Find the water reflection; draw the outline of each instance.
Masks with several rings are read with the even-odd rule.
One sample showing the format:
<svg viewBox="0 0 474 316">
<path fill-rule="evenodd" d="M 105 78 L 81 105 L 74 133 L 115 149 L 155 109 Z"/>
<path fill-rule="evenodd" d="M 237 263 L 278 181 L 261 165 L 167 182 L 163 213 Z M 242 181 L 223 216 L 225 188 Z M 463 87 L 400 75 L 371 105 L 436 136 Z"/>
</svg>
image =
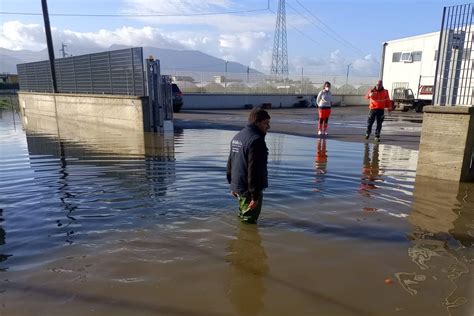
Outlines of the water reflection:
<svg viewBox="0 0 474 316">
<path fill-rule="evenodd" d="M 433 179 L 417 176 L 415 180 L 413 210 L 408 220 L 420 230 L 439 237 L 443 239 L 452 238 L 457 241 L 464 247 L 472 247 L 474 244 L 474 183 L 460 183 Z"/>
<path fill-rule="evenodd" d="M 327 166 L 328 158 L 326 146 L 326 139 L 322 138 L 324 139 L 319 138 L 317 141 L 316 150 L 316 154 L 314 162 L 314 166 L 316 170 L 317 174 L 326 174 L 327 170 Z"/>
<path fill-rule="evenodd" d="M 266 210 L 259 226 L 239 226 L 233 215 L 232 202 L 224 176 L 229 142 L 235 132 L 220 130 L 185 130 L 170 139 L 157 136 L 105 129 L 97 135 L 92 127 L 71 126 L 65 129 L 65 123 L 30 119 L 26 133 L 0 121 L 0 204 L 5 220 L 0 225 L 8 238 L 0 237 L 0 254 L 11 255 L 1 266 L 9 268 L 1 277 L 9 281 L 0 303 L 0 313 L 16 315 L 27 304 L 33 316 L 37 310 L 48 310 L 48 315 L 64 315 L 64 308 L 41 295 L 42 286 L 32 290 L 34 284 L 43 284 L 68 303 L 69 310 L 83 310 L 84 302 L 108 292 L 104 302 L 118 302 L 103 307 L 102 314 L 114 314 L 124 301 L 139 309 L 146 301 L 176 308 L 156 311 L 178 314 L 184 305 L 201 314 L 314 315 L 321 309 L 320 315 L 392 315 L 399 306 L 408 315 L 447 315 L 440 305 L 466 316 L 472 295 L 473 227 L 471 189 L 450 191 L 450 183 L 439 187 L 417 183 L 414 197 L 413 190 L 417 152 L 393 146 L 341 142 L 331 139 L 317 142 L 310 138 L 268 134 L 270 182 Z M 315 177 L 323 181 L 324 195 L 313 193 Z M 398 281 L 396 288 L 383 284 L 386 276 Z M 323 312 L 335 305 L 341 305 L 346 312 Z M 360 212 L 361 207 L 380 210 L 370 214 Z M 340 259 L 350 257 L 351 269 L 347 269 L 347 260 Z M 315 176 L 317 167 L 325 172 Z M 450 211 L 438 214 L 440 207 Z M 171 294 L 169 288 L 179 289 Z"/>
<path fill-rule="evenodd" d="M 315 192 L 319 192 L 323 191 L 324 185 L 323 185 L 326 178 L 328 157 L 327 154 L 326 139 L 320 137 L 317 141 L 313 165 L 315 172 L 315 188 L 312 190 Z"/>
<path fill-rule="evenodd" d="M 0 156 L 3 163 L 3 170 L 1 174 L 8 186 L 0 186 L 3 200 L 0 206 L 9 214 L 16 214 L 9 219 L 6 230 L 10 229 L 16 237 L 1 245 L 2 252 L 12 252 L 14 256 L 1 256 L 0 261 L 19 266 L 29 258 L 66 244 L 72 244 L 76 241 L 114 229 L 122 229 L 133 226 L 137 220 L 168 213 L 168 209 L 156 207 L 157 203 L 167 196 L 169 187 L 176 181 L 174 139 L 162 135 L 117 129 L 105 126 L 92 128 L 86 124 L 84 126 L 69 122 L 57 121 L 52 118 L 30 115 L 23 118 L 26 132 L 17 132 L 7 126 L 2 139 L 5 150 Z M 43 237 L 27 243 L 23 242 L 24 238 L 32 234 Z M 17 146 L 24 143 L 24 148 Z"/>
<path fill-rule="evenodd" d="M 363 160 L 362 173 L 359 190 L 360 194 L 370 197 L 374 193 L 370 191 L 377 189 L 380 182 L 384 181 L 382 177 L 383 172 L 379 166 L 379 144 L 374 144 L 371 151 L 370 145 L 366 142 L 364 149 L 364 156 Z"/>
<path fill-rule="evenodd" d="M 414 225 L 414 230 L 409 236 L 412 244 L 408 249 L 408 256 L 414 264 L 412 271 L 406 271 L 395 273 L 396 277 L 404 290 L 411 295 L 419 295 L 433 287 L 439 288 L 444 298 L 439 304 L 444 307 L 449 315 L 455 311 L 461 315 L 465 315 L 474 310 L 474 303 L 471 295 L 465 295 L 473 290 L 474 279 L 471 269 L 474 258 L 473 246 L 474 242 L 474 183 L 461 183 L 431 179 L 418 176 L 415 181 L 413 210 L 409 217 L 409 221 Z"/>
<path fill-rule="evenodd" d="M 237 238 L 232 240 L 229 244 L 226 259 L 230 264 L 229 268 L 230 272 L 229 288 L 227 296 L 237 311 L 239 315 L 246 316 L 258 315 L 264 309 L 265 277 L 268 274 L 269 268 L 267 264 L 267 256 L 263 247 L 258 227 L 254 225 L 240 224 L 238 228 Z"/>
</svg>

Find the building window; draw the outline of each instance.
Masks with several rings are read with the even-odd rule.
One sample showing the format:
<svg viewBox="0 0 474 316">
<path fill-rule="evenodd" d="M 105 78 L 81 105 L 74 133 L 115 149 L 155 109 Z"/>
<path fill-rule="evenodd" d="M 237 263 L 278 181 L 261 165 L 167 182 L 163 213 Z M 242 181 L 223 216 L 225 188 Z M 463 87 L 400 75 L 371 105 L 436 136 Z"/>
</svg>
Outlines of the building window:
<svg viewBox="0 0 474 316">
<path fill-rule="evenodd" d="M 422 57 L 422 52 L 420 51 L 416 51 L 412 52 L 412 61 L 414 62 L 421 61 Z"/>
<path fill-rule="evenodd" d="M 437 61 L 438 57 L 438 50 L 435 50 L 434 61 Z"/>
<path fill-rule="evenodd" d="M 392 56 L 392 62 L 400 62 L 402 53 L 400 52 L 394 52 Z"/>
</svg>

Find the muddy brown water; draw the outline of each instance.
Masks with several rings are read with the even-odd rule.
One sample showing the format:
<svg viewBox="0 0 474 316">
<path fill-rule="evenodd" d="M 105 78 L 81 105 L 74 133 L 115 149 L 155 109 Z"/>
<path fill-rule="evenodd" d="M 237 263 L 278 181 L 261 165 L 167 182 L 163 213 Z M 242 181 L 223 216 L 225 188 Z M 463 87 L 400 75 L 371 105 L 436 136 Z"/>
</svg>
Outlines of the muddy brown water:
<svg viewBox="0 0 474 316">
<path fill-rule="evenodd" d="M 225 165 L 233 130 L 185 129 L 168 137 L 110 130 L 95 130 L 42 118 L 32 118 L 24 122 L 5 113 L 0 120 L 0 315 L 473 315 L 474 273 L 474 185 L 456 184 L 416 177 L 417 151 L 390 145 L 318 139 L 274 133 L 268 134 L 270 187 L 265 193 L 262 213 L 258 226 L 239 224 L 236 215 L 236 203 L 229 194 L 225 176 Z"/>
</svg>

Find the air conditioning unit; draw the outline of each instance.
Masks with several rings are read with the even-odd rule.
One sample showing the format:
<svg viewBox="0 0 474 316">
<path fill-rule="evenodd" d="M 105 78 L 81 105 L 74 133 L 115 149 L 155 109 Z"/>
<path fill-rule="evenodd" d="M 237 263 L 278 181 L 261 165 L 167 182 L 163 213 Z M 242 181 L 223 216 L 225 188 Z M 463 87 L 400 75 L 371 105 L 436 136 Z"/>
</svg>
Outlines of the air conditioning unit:
<svg viewBox="0 0 474 316">
<path fill-rule="evenodd" d="M 410 63 L 412 62 L 412 53 L 410 52 L 403 52 L 401 56 L 400 62 L 401 60 L 401 62 Z"/>
</svg>

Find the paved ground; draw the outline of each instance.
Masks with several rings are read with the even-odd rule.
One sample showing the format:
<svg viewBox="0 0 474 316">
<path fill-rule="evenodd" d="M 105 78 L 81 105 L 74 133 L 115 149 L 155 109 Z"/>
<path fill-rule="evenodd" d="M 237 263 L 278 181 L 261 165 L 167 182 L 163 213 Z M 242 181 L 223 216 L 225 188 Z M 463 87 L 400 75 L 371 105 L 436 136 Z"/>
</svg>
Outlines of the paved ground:
<svg viewBox="0 0 474 316">
<path fill-rule="evenodd" d="M 208 128 L 235 130 L 240 130 L 246 123 L 249 110 L 201 110 L 185 111 L 175 114 L 175 127 L 184 129 L 191 128 L 195 129 Z M 418 149 L 420 137 L 422 118 L 422 113 L 395 111 L 385 117 L 381 138 L 383 143 L 413 149 Z M 368 111 L 368 106 L 349 106 L 347 107 L 333 107 L 329 123 L 329 139 L 358 142 L 365 142 L 364 136 Z M 317 137 L 316 130 L 317 111 L 313 108 L 288 108 L 284 109 L 272 109 L 268 110 L 271 117 L 271 127 L 270 132 L 275 132 L 302 136 Z"/>
</svg>

